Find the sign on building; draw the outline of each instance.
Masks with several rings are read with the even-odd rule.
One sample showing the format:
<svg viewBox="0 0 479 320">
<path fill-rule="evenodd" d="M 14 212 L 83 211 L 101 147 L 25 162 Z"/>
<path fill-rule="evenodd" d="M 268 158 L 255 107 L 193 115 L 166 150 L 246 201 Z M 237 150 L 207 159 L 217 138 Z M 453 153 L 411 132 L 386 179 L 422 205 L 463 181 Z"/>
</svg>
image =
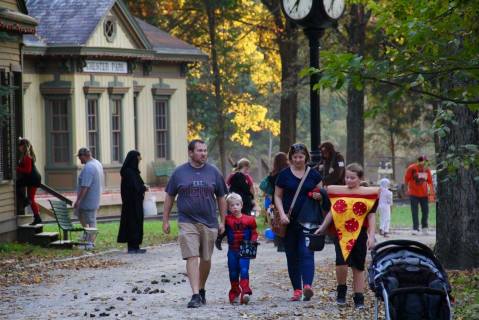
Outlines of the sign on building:
<svg viewBox="0 0 479 320">
<path fill-rule="evenodd" d="M 111 73 L 128 74 L 128 67 L 127 62 L 117 61 L 90 60 L 86 60 L 86 66 L 83 68 L 83 72 L 102 73 Z"/>
</svg>

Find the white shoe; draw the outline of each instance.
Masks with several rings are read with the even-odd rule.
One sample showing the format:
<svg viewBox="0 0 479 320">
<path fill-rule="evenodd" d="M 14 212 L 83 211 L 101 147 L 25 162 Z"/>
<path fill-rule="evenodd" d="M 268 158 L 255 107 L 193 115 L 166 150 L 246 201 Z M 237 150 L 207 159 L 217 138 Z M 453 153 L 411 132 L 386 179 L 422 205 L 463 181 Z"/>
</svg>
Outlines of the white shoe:
<svg viewBox="0 0 479 320">
<path fill-rule="evenodd" d="M 419 234 L 419 230 L 415 230 L 415 228 L 412 232 L 412 235 L 418 235 Z"/>
<path fill-rule="evenodd" d="M 427 228 L 423 228 L 422 230 L 422 234 L 426 236 L 427 235 L 429 235 L 428 229 Z"/>
</svg>

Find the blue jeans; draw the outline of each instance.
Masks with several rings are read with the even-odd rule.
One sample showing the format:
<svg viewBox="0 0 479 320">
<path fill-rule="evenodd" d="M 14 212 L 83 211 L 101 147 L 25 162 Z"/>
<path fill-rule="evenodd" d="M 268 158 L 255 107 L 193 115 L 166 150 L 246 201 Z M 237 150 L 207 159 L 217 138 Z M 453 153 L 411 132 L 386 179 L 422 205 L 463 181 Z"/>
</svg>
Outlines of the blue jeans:
<svg viewBox="0 0 479 320">
<path fill-rule="evenodd" d="M 227 255 L 228 259 L 228 265 L 230 281 L 239 281 L 239 279 L 249 279 L 249 271 L 250 259 L 246 258 L 241 258 L 239 255 L 239 251 L 229 250 Z"/>
<path fill-rule="evenodd" d="M 418 205 L 420 205 L 422 214 L 421 221 L 422 228 L 428 228 L 428 215 L 429 211 L 428 202 L 428 197 L 422 197 L 410 196 L 411 210 L 412 213 L 413 227 L 414 230 L 419 230 L 418 208 Z"/>
<path fill-rule="evenodd" d="M 311 285 L 313 281 L 315 264 L 314 263 L 314 252 L 310 250 L 306 247 L 305 234 L 301 225 L 292 221 L 288 227 L 284 241 L 286 256 L 287 260 L 288 272 L 292 285 L 295 290 L 303 288 L 303 285 Z"/>
</svg>

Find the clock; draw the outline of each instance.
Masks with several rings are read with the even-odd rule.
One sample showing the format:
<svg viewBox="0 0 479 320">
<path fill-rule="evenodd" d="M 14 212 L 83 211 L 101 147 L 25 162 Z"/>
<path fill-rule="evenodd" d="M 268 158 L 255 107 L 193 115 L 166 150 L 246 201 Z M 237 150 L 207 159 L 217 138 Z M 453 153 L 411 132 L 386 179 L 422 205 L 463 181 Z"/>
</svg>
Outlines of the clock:
<svg viewBox="0 0 479 320">
<path fill-rule="evenodd" d="M 313 9 L 314 0 L 282 0 L 283 10 L 286 16 L 291 19 L 298 22 L 305 19 L 312 13 Z"/>
<path fill-rule="evenodd" d="M 331 19 L 336 20 L 340 18 L 344 11 L 345 7 L 345 1 L 343 0 L 321 0 L 323 10 L 326 16 Z"/>
<path fill-rule="evenodd" d="M 329 26 L 341 17 L 345 8 L 345 0 L 281 0 L 282 9 L 286 17 L 296 23 L 305 27 L 316 27 L 323 28 Z"/>
</svg>

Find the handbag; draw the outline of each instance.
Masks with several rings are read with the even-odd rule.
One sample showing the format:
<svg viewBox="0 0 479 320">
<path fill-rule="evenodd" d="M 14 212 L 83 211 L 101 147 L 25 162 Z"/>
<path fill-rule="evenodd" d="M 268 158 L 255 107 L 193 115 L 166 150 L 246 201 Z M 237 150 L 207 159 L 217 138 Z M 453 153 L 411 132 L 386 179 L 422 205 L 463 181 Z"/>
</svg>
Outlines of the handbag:
<svg viewBox="0 0 479 320">
<path fill-rule="evenodd" d="M 273 216 L 272 223 L 271 227 L 274 233 L 279 237 L 283 238 L 286 234 L 287 224 L 285 224 L 281 223 L 281 217 L 279 212 L 275 206 L 273 206 Z M 311 169 L 308 165 L 305 173 L 302 178 L 294 196 L 293 200 L 287 214 L 288 220 L 291 216 L 291 214 L 295 204 L 300 191 Z"/>
<path fill-rule="evenodd" d="M 306 245 L 309 250 L 314 251 L 319 251 L 323 250 L 325 243 L 325 236 L 312 233 L 310 234 L 305 235 L 306 239 Z"/>
<path fill-rule="evenodd" d="M 256 258 L 258 242 L 249 240 L 242 240 L 239 251 L 239 256 L 243 258 L 255 259 Z"/>
<path fill-rule="evenodd" d="M 265 194 L 269 195 L 273 194 L 274 190 L 274 186 L 271 185 L 269 180 L 269 176 L 266 176 L 261 182 L 259 186 L 260 190 L 262 190 Z"/>
</svg>

